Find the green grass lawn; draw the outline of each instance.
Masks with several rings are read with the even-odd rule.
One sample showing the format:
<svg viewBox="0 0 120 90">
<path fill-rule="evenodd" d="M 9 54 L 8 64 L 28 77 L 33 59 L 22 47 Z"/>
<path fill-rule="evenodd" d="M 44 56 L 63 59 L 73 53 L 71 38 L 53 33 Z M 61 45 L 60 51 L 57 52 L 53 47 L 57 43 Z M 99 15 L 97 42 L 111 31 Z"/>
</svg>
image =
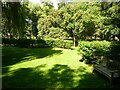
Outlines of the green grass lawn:
<svg viewBox="0 0 120 90">
<path fill-rule="evenodd" d="M 3 88 L 17 88 L 21 87 L 26 88 L 46 88 L 44 89 L 51 88 L 97 88 L 110 87 L 110 85 L 108 81 L 97 75 L 92 73 L 92 66 L 87 65 L 78 61 L 82 58 L 81 57 L 78 53 L 77 50 L 72 50 L 56 48 L 41 48 L 29 49 L 25 48 L 9 47 L 3 47 L 2 50 L 2 54 L 3 68 L 2 66 L 3 73 L 2 71 Z"/>
</svg>

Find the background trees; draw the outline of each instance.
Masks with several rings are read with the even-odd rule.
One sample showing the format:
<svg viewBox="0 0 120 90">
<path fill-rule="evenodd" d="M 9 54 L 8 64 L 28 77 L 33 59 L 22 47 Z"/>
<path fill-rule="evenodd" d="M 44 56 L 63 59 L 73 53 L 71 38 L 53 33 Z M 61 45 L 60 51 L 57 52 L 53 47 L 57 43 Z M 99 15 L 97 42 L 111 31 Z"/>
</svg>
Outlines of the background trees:
<svg viewBox="0 0 120 90">
<path fill-rule="evenodd" d="M 104 18 L 103 21 L 103 26 L 101 30 L 102 30 L 101 35 L 102 33 L 103 39 L 111 40 L 109 39 L 115 39 L 115 37 L 119 38 L 120 32 L 120 6 L 119 8 L 120 4 L 119 2 L 110 2 L 108 3 L 101 3 L 101 13 Z"/>
<path fill-rule="evenodd" d="M 26 15 L 25 17 L 26 11 L 25 12 L 26 8 L 26 7 L 23 3 L 15 2 L 4 2 L 2 5 L 2 24 L 3 28 L 2 33 L 3 31 L 3 37 L 7 37 L 12 38 L 16 37 L 17 38 L 22 38 L 23 36 L 24 31 L 25 27 L 25 23 Z"/>
<path fill-rule="evenodd" d="M 45 2 L 41 8 L 38 4 L 34 4 L 27 2 L 13 2 L 15 3 L 10 2 L 6 2 L 2 3 L 2 11 L 3 9 L 2 16 L 2 28 L 3 28 L 2 32 L 2 36 L 6 38 L 44 38 L 58 38 L 67 39 L 71 38 L 74 42 L 74 47 L 75 45 L 75 41 L 79 40 L 80 39 L 94 39 L 98 38 L 104 40 L 120 40 L 120 3 L 118 2 L 94 2 L 68 3 L 59 1 L 58 10 L 55 10 L 51 2 Z"/>
</svg>

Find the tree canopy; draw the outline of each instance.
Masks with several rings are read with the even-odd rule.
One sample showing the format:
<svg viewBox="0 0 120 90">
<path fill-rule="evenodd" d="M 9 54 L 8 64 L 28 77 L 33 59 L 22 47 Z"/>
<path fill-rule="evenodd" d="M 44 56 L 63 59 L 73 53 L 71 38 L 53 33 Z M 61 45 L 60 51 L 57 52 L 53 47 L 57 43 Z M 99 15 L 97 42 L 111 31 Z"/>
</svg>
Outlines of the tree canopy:
<svg viewBox="0 0 120 90">
<path fill-rule="evenodd" d="M 74 42 L 77 40 L 81 39 L 85 39 L 92 38 L 96 39 L 98 38 L 104 40 L 120 40 L 120 3 L 118 2 L 81 2 L 77 3 L 73 2 L 74 3 L 69 3 L 61 2 L 61 0 L 59 0 L 58 9 L 56 10 L 54 9 L 53 4 L 49 2 L 45 2 L 41 8 L 40 5 L 34 4 L 27 2 L 3 2 L 2 5 L 2 36 L 5 38 L 54 38 L 58 38 L 67 39 L 72 38 Z"/>
</svg>

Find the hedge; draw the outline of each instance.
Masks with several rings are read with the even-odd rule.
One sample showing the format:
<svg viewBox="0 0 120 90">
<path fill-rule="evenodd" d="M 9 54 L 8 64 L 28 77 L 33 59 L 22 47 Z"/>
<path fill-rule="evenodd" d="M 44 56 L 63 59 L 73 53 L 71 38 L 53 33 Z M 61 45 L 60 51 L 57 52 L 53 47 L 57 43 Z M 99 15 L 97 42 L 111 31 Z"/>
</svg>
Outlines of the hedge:
<svg viewBox="0 0 120 90">
<path fill-rule="evenodd" d="M 23 39 L 25 38 L 21 39 L 13 39 L 3 38 L 2 41 L 2 45 L 5 46 L 16 46 L 24 48 L 38 48 L 51 47 L 55 47 L 62 48 L 71 49 L 71 48 L 73 44 L 73 42 L 68 40 L 64 40 L 54 39 L 55 40 L 51 39 L 47 40 L 37 39 L 38 40 L 34 39 Z"/>
<path fill-rule="evenodd" d="M 48 39 L 50 40 L 45 40 L 47 44 L 48 45 L 52 47 L 56 47 L 60 48 L 71 49 L 71 48 L 73 44 L 73 42 L 68 40 L 64 40 L 56 39 L 57 40 L 53 39 Z"/>
<path fill-rule="evenodd" d="M 120 42 L 117 42 L 115 41 L 111 43 L 110 49 L 109 53 L 110 51 L 109 55 L 110 59 L 115 60 L 120 62 Z"/>
<path fill-rule="evenodd" d="M 110 52 L 110 47 L 111 43 L 107 41 L 80 41 L 79 44 L 79 50 L 78 50 L 82 56 L 82 60 L 80 61 L 84 61 L 86 63 L 100 63 L 102 55 L 103 56 L 108 57 Z"/>
<path fill-rule="evenodd" d="M 2 45 L 5 46 L 16 46 L 24 48 L 28 48 L 39 47 L 46 47 L 47 45 L 45 41 L 41 39 L 36 39 L 38 40 L 32 39 L 23 39 L 25 38 L 21 39 L 13 39 L 3 38 L 2 41 Z"/>
</svg>

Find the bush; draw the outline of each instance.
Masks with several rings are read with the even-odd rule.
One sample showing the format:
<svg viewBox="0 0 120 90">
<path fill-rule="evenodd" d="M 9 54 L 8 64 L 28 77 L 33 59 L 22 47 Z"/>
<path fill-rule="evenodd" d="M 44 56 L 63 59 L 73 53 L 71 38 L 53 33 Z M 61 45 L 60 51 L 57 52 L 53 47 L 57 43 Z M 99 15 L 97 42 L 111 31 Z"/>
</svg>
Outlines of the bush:
<svg viewBox="0 0 120 90">
<path fill-rule="evenodd" d="M 63 40 L 56 39 L 55 41 L 54 39 L 53 47 L 63 48 L 64 46 Z"/>
<path fill-rule="evenodd" d="M 110 59 L 118 61 L 120 60 L 120 42 L 112 42 L 110 49 L 109 53 L 110 52 L 109 56 L 110 58 Z"/>
<path fill-rule="evenodd" d="M 54 39 L 48 39 L 50 40 L 45 40 L 47 45 L 51 47 L 55 47 L 62 48 L 71 49 L 71 48 L 73 44 L 71 41 L 67 40 Z"/>
<path fill-rule="evenodd" d="M 53 43 L 54 47 L 69 49 L 71 49 L 72 45 L 72 42 L 70 42 L 66 40 L 55 40 L 54 45 Z"/>
<path fill-rule="evenodd" d="M 109 52 L 110 44 L 110 42 L 106 41 L 90 41 L 92 42 L 88 41 L 80 41 L 79 44 L 79 51 L 82 55 L 83 58 L 82 58 L 85 63 L 94 63 L 92 62 L 96 63 L 100 63 L 97 61 L 100 61 L 101 57 L 104 56 L 108 56 Z"/>
<path fill-rule="evenodd" d="M 51 40 L 45 40 L 48 47 L 53 47 L 54 45 L 54 40 L 50 39 Z"/>
<path fill-rule="evenodd" d="M 47 42 L 41 39 L 37 39 L 35 45 L 36 43 L 35 47 L 41 48 L 48 47 L 46 46 L 47 44 L 45 43 Z"/>
<path fill-rule="evenodd" d="M 46 47 L 47 44 L 46 43 L 44 40 L 40 39 L 34 40 L 36 39 L 18 39 L 17 46 L 24 48 L 41 48 Z"/>
<path fill-rule="evenodd" d="M 31 42 L 33 40 L 29 39 L 18 39 L 17 41 L 17 45 L 16 46 L 23 48 L 30 48 Z"/>
<path fill-rule="evenodd" d="M 72 43 L 71 41 L 67 40 L 52 39 L 47 40 L 37 39 L 38 40 L 34 39 L 28 39 L 24 38 L 20 39 L 9 39 L 3 38 L 2 40 L 2 44 L 5 46 L 17 46 L 23 48 L 38 48 L 51 47 L 55 47 L 62 48 L 71 49 Z"/>
<path fill-rule="evenodd" d="M 73 42 L 71 41 L 65 41 L 64 44 L 65 42 L 64 46 L 65 44 L 64 48 L 68 49 L 72 49 L 71 48 L 73 44 Z"/>
<path fill-rule="evenodd" d="M 32 39 L 28 39 L 24 38 L 20 39 L 13 39 L 3 38 L 2 41 L 2 45 L 5 46 L 17 46 L 23 48 L 36 48 L 47 47 L 47 45 L 45 41 L 41 39 L 36 39 L 38 40 Z"/>
<path fill-rule="evenodd" d="M 5 46 L 16 46 L 17 40 L 18 39 L 11 38 L 13 39 L 6 38 L 2 38 L 2 45 Z"/>
</svg>

